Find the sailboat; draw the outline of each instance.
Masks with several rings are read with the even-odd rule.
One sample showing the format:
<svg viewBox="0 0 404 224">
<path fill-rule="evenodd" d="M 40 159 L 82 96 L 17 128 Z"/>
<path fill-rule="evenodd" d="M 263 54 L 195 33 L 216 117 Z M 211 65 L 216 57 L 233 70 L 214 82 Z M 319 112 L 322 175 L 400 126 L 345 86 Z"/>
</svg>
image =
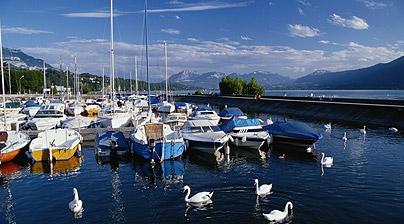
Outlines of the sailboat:
<svg viewBox="0 0 404 224">
<path fill-rule="evenodd" d="M 169 97 L 168 92 L 168 72 L 167 53 L 167 44 L 168 43 L 164 42 L 165 62 L 165 100 L 158 105 L 157 111 L 161 113 L 171 113 L 175 111 L 175 107 L 173 104 L 168 102 Z"/>
<path fill-rule="evenodd" d="M 115 96 L 114 85 L 115 74 L 114 55 L 113 32 L 113 0 L 110 0 L 110 17 L 111 39 L 110 51 L 111 65 L 111 91 L 112 105 L 110 105 L 108 110 L 104 110 L 105 114 L 99 119 L 99 121 L 103 127 L 107 127 L 118 128 L 123 126 L 127 126 L 131 123 L 132 117 L 132 113 L 124 110 L 120 111 L 120 108 L 118 108 L 114 101 Z M 127 143 L 125 137 L 122 132 L 116 131 L 106 131 L 104 132 L 98 132 L 96 136 L 96 148 L 95 152 L 96 156 L 100 159 L 107 158 L 113 156 L 125 156 L 129 153 Z"/>
<path fill-rule="evenodd" d="M 0 164 L 6 162 L 13 160 L 30 142 L 30 137 L 26 134 L 16 131 L 7 131 L 7 120 L 5 111 L 5 107 L 2 107 L 4 116 L 3 123 L 3 129 L 0 133 Z M 6 102 L 4 78 L 3 59 L 1 31 L 1 23 L 0 25 L 0 65 L 2 80 L 2 94 L 3 102 Z"/>
<path fill-rule="evenodd" d="M 149 73 L 148 44 L 147 40 L 148 35 L 147 30 L 147 0 L 145 2 L 144 20 L 146 64 L 146 72 L 148 87 L 148 93 L 149 115 L 145 123 L 138 126 L 130 136 L 130 147 L 132 152 L 136 155 L 147 160 L 150 160 L 153 164 L 155 160 L 162 161 L 180 157 L 186 148 L 185 142 L 178 131 L 173 131 L 168 124 L 164 124 L 160 122 L 157 123 L 151 122 L 152 115 L 151 108 L 150 85 Z"/>
<path fill-rule="evenodd" d="M 100 111 L 99 121 L 102 127 L 109 128 L 117 128 L 131 126 L 132 114 L 127 108 L 123 106 L 119 106 L 115 101 L 115 95 L 116 97 L 115 88 L 115 69 L 114 46 L 114 28 L 113 23 L 114 25 L 113 18 L 113 0 L 110 0 L 110 10 L 111 8 L 110 15 L 110 56 L 111 76 L 110 80 L 111 84 L 111 104 L 105 106 L 101 112 Z"/>
</svg>

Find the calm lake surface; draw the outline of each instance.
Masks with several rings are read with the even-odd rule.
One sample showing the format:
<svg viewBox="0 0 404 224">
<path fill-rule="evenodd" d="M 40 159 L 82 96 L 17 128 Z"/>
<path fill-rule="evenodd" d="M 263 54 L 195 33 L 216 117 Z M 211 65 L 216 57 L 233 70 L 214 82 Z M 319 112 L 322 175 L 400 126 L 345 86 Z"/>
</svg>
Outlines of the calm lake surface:
<svg viewBox="0 0 404 224">
<path fill-rule="evenodd" d="M 150 168 L 149 164 L 136 161 L 99 165 L 95 159 L 92 147 L 83 148 L 83 158 L 55 164 L 51 176 L 48 166 L 10 163 L 0 165 L 0 223 L 267 223 L 262 214 L 274 209 L 283 210 L 286 201 L 292 201 L 294 206 L 291 223 L 404 223 L 404 137 L 402 133 L 390 134 L 385 128 L 369 129 L 365 137 L 359 133 L 359 127 L 334 126 L 331 133 L 324 132 L 323 123 L 307 123 L 325 136 L 316 143 L 316 153 L 322 152 L 334 157 L 334 167 L 322 169 L 316 159 L 291 157 L 287 153 L 285 160 L 279 159 L 274 151 L 268 159 L 261 160 L 252 153 L 245 153 L 241 150 L 233 149 L 229 159 L 220 163 L 202 156 L 187 155 L 179 161 L 165 162 L 163 167 Z M 181 188 L 185 185 L 189 185 L 194 193 L 201 191 L 214 191 L 213 205 L 203 210 L 191 208 L 187 210 Z M 72 200 L 72 187 L 77 187 L 84 204 L 84 211 L 81 218 L 75 219 L 68 209 L 68 202 Z M 261 183 L 273 183 L 273 194 L 257 201 L 254 191 L 253 181 L 257 177 Z M 345 131 L 349 139 L 345 146 L 341 139 Z"/>
</svg>

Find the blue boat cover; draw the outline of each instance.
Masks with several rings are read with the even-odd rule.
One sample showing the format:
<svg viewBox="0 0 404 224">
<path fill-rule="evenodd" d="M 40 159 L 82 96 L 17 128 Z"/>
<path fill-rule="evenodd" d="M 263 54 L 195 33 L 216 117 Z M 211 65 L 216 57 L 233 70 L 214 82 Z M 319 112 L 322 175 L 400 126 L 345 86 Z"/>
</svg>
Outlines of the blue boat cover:
<svg viewBox="0 0 404 224">
<path fill-rule="evenodd" d="M 261 124 L 260 120 L 258 119 L 231 119 L 231 120 L 227 122 L 224 124 L 219 125 L 219 126 L 224 132 L 228 133 L 232 131 L 235 127 L 239 127 L 254 126 L 260 126 Z"/>
<path fill-rule="evenodd" d="M 125 137 L 123 133 L 122 132 L 112 131 L 107 131 L 103 132 L 98 132 L 96 135 L 96 143 L 99 148 L 105 149 L 109 149 L 111 144 L 111 140 L 114 140 L 117 144 L 120 149 L 128 149 L 129 147 Z"/>
<path fill-rule="evenodd" d="M 161 102 L 159 98 L 155 96 L 150 96 L 150 100 L 151 104 L 157 104 Z"/>
<path fill-rule="evenodd" d="M 202 105 L 204 106 L 198 106 L 197 111 L 200 111 L 213 110 L 210 106 L 206 105 Z"/>
<path fill-rule="evenodd" d="M 277 135 L 281 136 L 285 136 L 293 138 L 308 139 L 313 139 L 317 140 L 322 138 L 322 134 L 318 133 L 313 129 L 306 124 L 302 122 L 294 121 L 275 121 L 272 125 L 268 125 L 263 127 L 267 132 L 275 136 Z"/>
<path fill-rule="evenodd" d="M 186 105 L 186 103 L 184 102 L 175 102 L 175 107 L 185 107 Z"/>
<path fill-rule="evenodd" d="M 242 116 L 244 115 L 242 111 L 237 107 L 230 107 L 228 108 L 224 108 L 219 114 L 220 117 L 233 116 Z"/>
</svg>

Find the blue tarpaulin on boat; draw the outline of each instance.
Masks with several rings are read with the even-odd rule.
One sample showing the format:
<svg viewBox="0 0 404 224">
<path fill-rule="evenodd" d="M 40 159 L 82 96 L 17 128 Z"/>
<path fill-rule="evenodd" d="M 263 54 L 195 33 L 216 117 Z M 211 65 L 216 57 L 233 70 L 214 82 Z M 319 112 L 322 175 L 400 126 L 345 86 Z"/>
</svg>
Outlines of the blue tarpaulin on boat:
<svg viewBox="0 0 404 224">
<path fill-rule="evenodd" d="M 228 133 L 232 131 L 235 127 L 239 127 L 254 126 L 259 126 L 261 125 L 261 121 L 258 119 L 233 119 L 228 122 L 219 126 L 224 132 Z"/>
<path fill-rule="evenodd" d="M 150 96 L 150 100 L 151 104 L 157 104 L 161 102 L 159 98 L 155 96 Z"/>
<path fill-rule="evenodd" d="M 321 138 L 322 138 L 322 134 L 318 133 L 313 129 L 306 124 L 302 122 L 294 121 L 276 121 L 271 125 L 269 125 L 262 127 L 271 134 L 275 136 L 277 135 L 281 136 L 285 136 L 294 138 L 309 139 L 313 139 L 317 140 Z"/>
<path fill-rule="evenodd" d="M 185 107 L 186 105 L 186 103 L 184 102 L 175 102 L 175 107 Z"/>
<path fill-rule="evenodd" d="M 206 105 L 202 105 L 204 106 L 198 106 L 197 111 L 204 111 L 211 110 L 209 111 L 213 110 L 210 106 Z"/>
<path fill-rule="evenodd" d="M 244 115 L 242 111 L 237 107 L 230 107 L 228 108 L 224 108 L 219 114 L 220 117 L 235 116 L 242 116 Z"/>
</svg>

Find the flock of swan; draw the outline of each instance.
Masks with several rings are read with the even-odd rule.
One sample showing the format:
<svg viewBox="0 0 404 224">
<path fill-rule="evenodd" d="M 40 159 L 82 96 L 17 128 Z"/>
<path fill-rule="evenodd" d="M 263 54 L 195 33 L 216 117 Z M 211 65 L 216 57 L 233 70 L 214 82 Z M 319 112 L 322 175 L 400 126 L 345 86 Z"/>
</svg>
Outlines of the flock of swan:
<svg viewBox="0 0 404 224">
<path fill-rule="evenodd" d="M 208 192 L 206 191 L 197 193 L 190 197 L 191 193 L 191 188 L 187 185 L 183 187 L 183 192 L 186 193 L 184 200 L 187 204 L 193 206 L 198 207 L 207 205 L 213 203 L 212 198 L 214 192 Z M 286 219 L 289 215 L 289 211 L 292 211 L 293 207 L 292 202 L 288 201 L 285 206 L 284 211 L 273 210 L 268 213 L 264 213 L 262 214 L 265 219 L 269 221 L 276 222 L 280 222 Z M 73 188 L 73 200 L 68 204 L 69 210 L 75 214 L 81 213 L 83 209 L 83 201 L 79 199 L 78 189 Z M 272 184 L 265 184 L 259 185 L 259 180 L 255 178 L 254 183 L 256 196 L 264 197 L 272 193 Z M 326 157 L 322 151 L 321 156 L 320 164 L 329 167 L 333 165 L 333 157 Z M 397 128 L 392 127 L 387 130 L 393 133 L 399 132 Z M 346 131 L 341 139 L 345 142 L 348 140 Z M 366 134 L 366 126 L 364 126 L 362 130 L 361 128 L 359 133 Z M 331 130 L 331 123 L 324 125 L 327 130 Z M 285 157 L 285 153 L 277 158 L 282 159 L 286 158 Z"/>
</svg>

